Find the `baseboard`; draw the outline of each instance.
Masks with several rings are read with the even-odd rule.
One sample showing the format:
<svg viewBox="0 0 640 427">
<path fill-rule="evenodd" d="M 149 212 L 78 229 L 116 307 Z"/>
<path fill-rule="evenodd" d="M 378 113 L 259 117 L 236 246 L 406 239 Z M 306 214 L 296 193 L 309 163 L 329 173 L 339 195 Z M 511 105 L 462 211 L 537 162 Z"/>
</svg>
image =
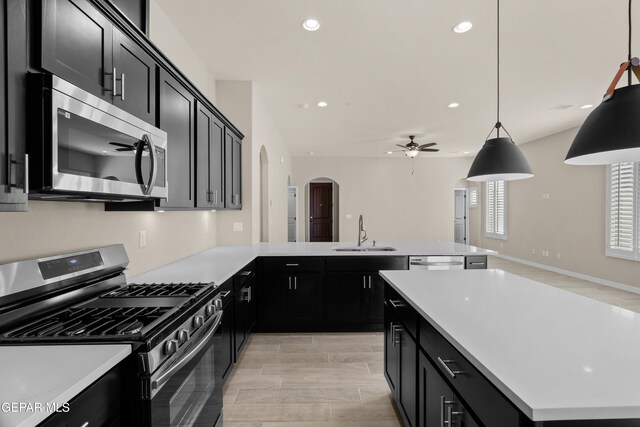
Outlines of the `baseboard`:
<svg viewBox="0 0 640 427">
<path fill-rule="evenodd" d="M 620 283 L 587 275 L 547 265 L 498 253 L 499 254 L 490 254 L 493 256 L 544 270 L 550 271 L 588 281 L 601 285 L 618 289 L 638 294 L 640 294 L 640 288 L 633 286 Z"/>
</svg>

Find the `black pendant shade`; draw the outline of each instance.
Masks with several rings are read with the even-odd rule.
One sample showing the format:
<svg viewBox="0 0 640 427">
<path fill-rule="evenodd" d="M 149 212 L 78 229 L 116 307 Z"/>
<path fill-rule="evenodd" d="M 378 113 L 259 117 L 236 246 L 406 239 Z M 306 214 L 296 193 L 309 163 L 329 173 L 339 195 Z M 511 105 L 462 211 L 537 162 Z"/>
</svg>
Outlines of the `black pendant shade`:
<svg viewBox="0 0 640 427">
<path fill-rule="evenodd" d="M 603 102 L 591 112 L 579 130 L 566 156 L 565 163 L 575 165 L 599 165 L 623 162 L 640 162 L 640 85 L 633 85 L 617 89 L 611 98 Z"/>
<path fill-rule="evenodd" d="M 468 173 L 467 179 L 471 181 L 518 180 L 532 177 L 533 175 L 530 165 L 521 151 L 513 142 L 509 137 L 498 137 L 486 140 L 483 146 L 476 156 Z"/>
</svg>

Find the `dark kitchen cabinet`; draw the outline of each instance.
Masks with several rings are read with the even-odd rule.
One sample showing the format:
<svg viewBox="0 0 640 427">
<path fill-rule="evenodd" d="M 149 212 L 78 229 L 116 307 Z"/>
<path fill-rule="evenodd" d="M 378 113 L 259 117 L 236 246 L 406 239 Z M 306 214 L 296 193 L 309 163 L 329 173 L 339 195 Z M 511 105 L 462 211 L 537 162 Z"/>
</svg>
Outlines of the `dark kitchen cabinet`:
<svg viewBox="0 0 640 427">
<path fill-rule="evenodd" d="M 323 275 L 318 273 L 272 273 L 265 279 L 264 294 L 264 304 L 261 303 L 262 320 L 265 325 L 285 326 L 291 330 L 300 330 L 310 326 L 316 326 L 322 322 L 322 313 Z"/>
<path fill-rule="evenodd" d="M 418 427 L 443 426 L 478 427 L 479 425 L 474 419 L 455 393 L 444 380 L 422 351 L 419 351 L 418 362 Z"/>
<path fill-rule="evenodd" d="M 115 27 L 113 33 L 113 66 L 116 72 L 119 83 L 117 91 L 113 98 L 113 104 L 138 117 L 149 124 L 156 125 L 156 92 L 157 64 L 151 56 Z"/>
<path fill-rule="evenodd" d="M 384 281 L 379 274 L 379 270 L 403 270 L 407 268 L 407 258 L 394 256 L 362 257 L 327 257 L 327 282 L 326 286 L 327 298 L 327 322 L 342 326 L 352 324 L 356 327 L 363 324 L 376 325 L 381 329 L 384 318 L 383 304 L 384 300 Z"/>
<path fill-rule="evenodd" d="M 148 36 L 149 30 L 150 0 L 110 0 L 123 15 L 136 27 Z"/>
<path fill-rule="evenodd" d="M 28 182 L 26 175 L 28 171 L 28 161 L 25 153 L 26 139 L 26 92 L 27 46 L 25 0 L 3 0 L 0 4 L 0 211 L 14 212 L 27 210 Z"/>
<path fill-rule="evenodd" d="M 240 353 L 256 322 L 256 315 L 255 284 L 256 286 L 255 274 L 253 270 L 245 269 L 236 275 L 235 279 L 238 283 L 235 295 L 235 319 L 234 323 L 235 343 L 236 360 Z"/>
<path fill-rule="evenodd" d="M 388 299 L 384 301 L 385 319 L 384 373 L 395 400 L 402 416 L 405 426 L 410 427 L 416 426 L 417 411 L 416 400 L 417 374 L 417 348 L 416 339 L 412 332 L 412 328 L 406 326 L 398 312 L 399 303 L 394 300 Z"/>
<path fill-rule="evenodd" d="M 198 102 L 196 114 L 196 187 L 196 207 L 201 208 L 219 209 L 224 207 L 224 194 L 223 190 L 224 174 L 224 126 L 207 107 Z"/>
<path fill-rule="evenodd" d="M 104 100 L 111 102 L 116 78 L 113 73 L 113 24 L 87 0 L 42 0 L 41 5 L 42 10 L 41 45 L 41 67 L 48 71 Z"/>
<path fill-rule="evenodd" d="M 161 208 L 195 208 L 194 176 L 194 147 L 195 125 L 194 121 L 195 105 L 195 98 L 182 84 L 165 71 L 161 69 L 159 83 L 159 127 L 167 133 L 167 177 L 169 185 L 168 192 L 168 200 L 159 202 Z"/>
<path fill-rule="evenodd" d="M 112 103 L 151 124 L 156 124 L 156 62 L 144 49 L 126 36 L 88 0 L 42 0 L 42 18 L 40 67 L 108 102 Z"/>
<path fill-rule="evenodd" d="M 222 383 L 226 380 L 232 369 L 235 358 L 234 337 L 234 307 L 233 298 L 229 298 L 231 299 L 223 305 L 223 314 L 221 324 L 216 333 L 215 340 L 215 364 L 216 376 Z"/>
<path fill-rule="evenodd" d="M 241 156 L 241 141 L 231 130 L 226 130 L 225 139 L 225 207 L 231 209 L 242 209 Z"/>
</svg>

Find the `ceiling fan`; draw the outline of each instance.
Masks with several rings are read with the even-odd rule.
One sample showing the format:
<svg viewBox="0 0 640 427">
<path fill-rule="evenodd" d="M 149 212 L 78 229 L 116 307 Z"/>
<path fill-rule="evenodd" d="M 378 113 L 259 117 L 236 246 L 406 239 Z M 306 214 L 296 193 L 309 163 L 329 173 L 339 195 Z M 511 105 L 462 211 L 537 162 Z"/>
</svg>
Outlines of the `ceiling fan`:
<svg viewBox="0 0 640 427">
<path fill-rule="evenodd" d="M 428 148 L 434 146 L 437 144 L 436 142 L 428 143 L 420 145 L 414 141 L 415 136 L 411 134 L 410 138 L 410 142 L 405 145 L 397 144 L 397 146 L 402 148 L 402 150 L 397 150 L 394 152 L 404 152 L 407 157 L 413 158 L 417 156 L 421 152 L 438 152 L 440 149 L 432 148 Z"/>
</svg>

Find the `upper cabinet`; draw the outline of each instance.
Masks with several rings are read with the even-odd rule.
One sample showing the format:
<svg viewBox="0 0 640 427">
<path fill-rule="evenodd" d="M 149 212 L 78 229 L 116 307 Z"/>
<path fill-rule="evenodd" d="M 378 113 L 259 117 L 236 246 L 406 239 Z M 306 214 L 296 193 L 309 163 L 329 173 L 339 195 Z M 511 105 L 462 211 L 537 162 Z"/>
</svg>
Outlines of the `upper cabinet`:
<svg viewBox="0 0 640 427">
<path fill-rule="evenodd" d="M 149 26 L 150 4 L 149 0 L 109 0 L 134 26 L 141 30 L 144 34 L 149 35 Z"/>
<path fill-rule="evenodd" d="M 177 208 L 195 208 L 194 172 L 195 124 L 194 118 L 196 101 L 194 97 L 180 82 L 163 70 L 160 75 L 159 95 L 160 99 L 159 118 L 159 127 L 167 133 L 167 176 L 169 184 L 169 193 L 168 200 L 160 202 L 160 207 Z"/>
<path fill-rule="evenodd" d="M 27 206 L 28 166 L 28 160 L 25 155 L 26 105 L 26 87 L 25 82 L 27 63 L 27 49 L 25 4 L 24 0 L 1 0 L 0 5 L 0 211 L 26 211 Z"/>
<path fill-rule="evenodd" d="M 200 208 L 219 209 L 224 207 L 224 142 L 225 134 L 224 125 L 203 103 L 198 103 L 196 114 L 196 192 L 196 206 Z"/>
<path fill-rule="evenodd" d="M 227 129 L 225 137 L 225 207 L 231 209 L 242 209 L 242 204 L 241 159 L 241 140 L 231 131 Z"/>
<path fill-rule="evenodd" d="M 155 125 L 155 100 L 157 65 L 150 55 L 125 35 L 87 0 L 42 0 L 41 63 L 42 68 L 95 95 L 150 123 Z"/>
</svg>

